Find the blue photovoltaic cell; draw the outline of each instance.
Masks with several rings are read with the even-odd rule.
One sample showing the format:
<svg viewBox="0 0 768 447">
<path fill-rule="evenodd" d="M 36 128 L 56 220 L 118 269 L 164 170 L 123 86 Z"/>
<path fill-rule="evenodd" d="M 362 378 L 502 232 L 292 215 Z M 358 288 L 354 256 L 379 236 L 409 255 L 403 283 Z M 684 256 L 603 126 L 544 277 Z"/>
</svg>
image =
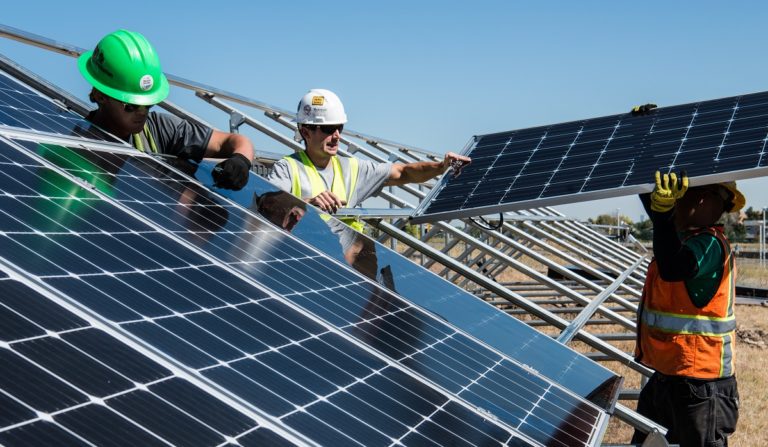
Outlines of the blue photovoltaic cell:
<svg viewBox="0 0 768 447">
<path fill-rule="evenodd" d="M 746 178 L 764 175 L 768 160 L 765 149 L 768 135 L 768 92 L 752 94 L 656 109 L 645 115 L 623 114 L 507 132 L 477 136 L 467 154 L 474 161 L 457 177 L 445 176 L 429 197 L 416 211 L 417 221 L 438 220 L 442 217 L 464 217 L 578 200 L 579 194 L 602 198 L 641 192 L 636 186 L 652 184 L 654 172 L 686 171 L 691 178 L 723 175 L 728 178 Z"/>
<path fill-rule="evenodd" d="M 88 442 L 101 445 L 218 445 L 226 442 L 227 437 L 238 439 L 252 438 L 265 430 L 256 421 L 232 408 L 106 333 L 68 311 L 26 285 L 5 276 L 0 282 L 0 444 L 7 446 L 48 445 L 84 445 Z"/>
<path fill-rule="evenodd" d="M 113 180 L 105 194 L 146 218 L 151 225 L 172 232 L 184 240 L 327 321 L 334 322 L 339 329 L 446 390 L 493 414 L 496 418 L 534 440 L 547 445 L 587 445 L 593 441 L 603 413 L 593 405 L 471 339 L 377 285 L 367 281 L 240 208 L 221 202 L 197 184 L 187 181 L 149 159 L 116 154 L 101 157 L 100 153 L 48 146 L 47 159 L 66 167 L 73 157 L 90 158 L 90 169 L 70 171 L 84 179 L 107 173 Z M 316 398 L 305 386 L 286 379 L 286 374 L 254 361 L 211 327 L 202 327 L 186 319 L 162 314 L 154 322 L 126 321 L 122 326 L 188 365 L 240 395 L 248 395 L 270 414 L 283 418 L 289 425 L 304 426 L 309 415 L 292 413 L 296 406 L 310 405 Z M 361 363 L 365 355 L 352 353 L 355 346 L 300 316 L 283 304 L 253 290 L 239 295 L 225 289 L 237 278 L 224 278 L 215 286 L 217 299 L 226 301 L 217 307 L 232 306 L 269 328 L 284 327 L 282 335 L 292 341 L 311 340 L 315 356 L 324 345 L 314 346 L 316 338 L 332 348 L 322 359 L 339 351 Z M 210 304 L 190 303 L 193 294 L 179 290 L 185 281 L 179 274 L 167 280 L 154 273 L 131 278 L 124 272 L 116 276 L 175 312 L 193 315 Z M 390 378 L 389 367 L 371 357 L 357 374 L 365 377 L 375 373 Z M 191 255 L 187 260 L 214 279 L 229 274 Z M 327 405 L 318 403 L 309 413 L 313 419 L 337 418 L 338 409 L 319 411 Z M 48 274 L 50 284 L 61 289 L 70 288 L 70 276 Z M 348 386 L 347 374 L 334 373 L 326 376 L 334 386 Z M 352 435 L 375 441 L 368 426 L 362 423 Z M 79 267 L 81 274 L 93 274 L 86 265 Z M 284 392 L 277 396 L 271 391 L 282 387 Z M 342 424 L 348 429 L 357 426 L 346 421 Z M 228 362 L 229 368 L 220 368 L 220 362 Z M 168 250 L 178 256 L 184 252 Z M 127 299 L 120 304 L 131 307 Z"/>
<path fill-rule="evenodd" d="M 59 106 L 52 101 L 33 91 L 19 81 L 10 78 L 7 74 L 0 70 L 0 125 L 67 136 L 72 136 L 97 140 L 116 141 L 81 117 Z"/>
<path fill-rule="evenodd" d="M 276 262 L 264 262 L 265 271 L 280 271 L 274 265 L 303 259 L 281 260 L 285 253 L 305 255 L 303 247 L 288 238 L 278 244 L 277 231 L 234 206 L 225 205 L 200 186 L 171 179 L 169 171 L 146 157 L 131 157 L 31 144 L 30 150 L 48 161 L 59 162 L 110 199 L 104 200 L 57 173 L 34 162 L 21 166 L 0 161 L 0 191 L 10 202 L 0 203 L 0 213 L 15 223 L 13 232 L 0 227 L 0 252 L 27 275 L 58 290 L 202 377 L 309 439 L 331 445 L 390 445 L 397 441 L 465 445 L 497 443 L 524 444 L 513 429 L 491 422 L 456 401 L 450 394 L 412 376 L 297 311 L 264 290 L 240 278 L 231 269 L 205 257 L 158 230 L 168 228 L 187 240 L 190 246 L 205 248 L 213 241 L 237 241 L 243 235 L 263 235 L 273 246 L 264 248 Z M 159 396 L 142 394 L 114 400 L 114 406 L 158 435 L 183 445 L 191 434 L 185 428 L 188 420 L 172 411 Z M 96 406 L 65 417 L 61 425 L 82 431 L 98 443 L 103 441 L 96 427 L 119 423 L 115 413 Z M 553 426 L 564 422 L 562 415 L 553 416 L 540 405 L 533 405 L 527 420 L 514 428 L 535 427 L 536 439 L 570 436 L 587 440 L 583 432 L 571 433 Z M 591 432 L 599 411 L 577 398 L 549 388 L 545 391 L 562 398 L 584 417 L 572 426 Z M 112 204 L 112 199 L 140 213 L 147 221 L 139 220 Z M 172 418 L 182 433 L 158 422 Z M 231 245 L 218 245 L 217 256 L 226 256 Z M 149 408 L 163 415 L 154 420 L 145 416 Z M 254 442 L 271 436 L 262 432 L 251 435 Z M 238 232 L 218 231 L 231 224 L 239 226 Z M 131 439 L 132 445 L 146 445 L 147 439 Z M 193 437 L 208 442 L 208 431 Z M 321 264 L 314 253 L 309 261 Z M 354 413 L 362 406 L 368 413 Z M 274 280 L 263 276 L 264 284 Z"/>
</svg>

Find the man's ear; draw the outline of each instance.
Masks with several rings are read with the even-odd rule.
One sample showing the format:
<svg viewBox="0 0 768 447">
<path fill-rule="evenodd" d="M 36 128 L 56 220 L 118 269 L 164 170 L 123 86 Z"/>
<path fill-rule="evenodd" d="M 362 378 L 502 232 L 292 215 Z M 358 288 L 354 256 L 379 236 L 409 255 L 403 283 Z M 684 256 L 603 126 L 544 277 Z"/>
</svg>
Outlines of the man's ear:
<svg viewBox="0 0 768 447">
<path fill-rule="evenodd" d="M 98 90 L 94 89 L 93 90 L 90 95 L 92 100 L 92 101 L 99 105 L 105 104 L 103 103 L 107 101 L 107 98 L 105 94 Z"/>
</svg>

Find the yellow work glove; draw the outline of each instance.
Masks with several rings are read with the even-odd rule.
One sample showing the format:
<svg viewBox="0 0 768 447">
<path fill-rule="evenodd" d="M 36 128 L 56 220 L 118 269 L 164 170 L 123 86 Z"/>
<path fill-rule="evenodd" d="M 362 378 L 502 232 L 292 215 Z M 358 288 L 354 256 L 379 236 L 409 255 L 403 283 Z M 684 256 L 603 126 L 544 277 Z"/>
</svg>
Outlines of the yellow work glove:
<svg viewBox="0 0 768 447">
<path fill-rule="evenodd" d="M 656 104 L 649 103 L 647 104 L 641 105 L 633 107 L 630 112 L 632 116 L 636 116 L 649 114 L 652 110 L 657 108 Z"/>
<path fill-rule="evenodd" d="M 670 210 L 674 207 L 676 201 L 682 197 L 688 189 L 689 181 L 686 173 L 682 171 L 680 180 L 675 173 L 661 175 L 660 171 L 656 171 L 655 176 L 655 187 L 651 195 L 651 209 L 656 212 L 664 213 Z"/>
</svg>

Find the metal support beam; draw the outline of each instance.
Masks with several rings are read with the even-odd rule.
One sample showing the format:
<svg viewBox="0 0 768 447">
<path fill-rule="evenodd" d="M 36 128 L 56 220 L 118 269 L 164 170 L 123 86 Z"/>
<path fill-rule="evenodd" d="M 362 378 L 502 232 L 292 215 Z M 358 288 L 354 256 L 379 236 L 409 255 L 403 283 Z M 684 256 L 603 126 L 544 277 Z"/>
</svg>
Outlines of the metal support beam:
<svg viewBox="0 0 768 447">
<path fill-rule="evenodd" d="M 232 107 L 217 98 L 213 93 L 207 92 L 202 92 L 198 91 L 195 95 L 207 102 L 232 116 L 238 116 L 242 118 L 237 126 L 238 128 L 241 124 L 246 123 L 263 133 L 295 151 L 300 151 L 304 148 L 296 142 L 280 133 L 268 126 L 260 122 Z"/>
<path fill-rule="evenodd" d="M 506 263 L 520 271 L 525 273 L 530 277 L 548 286 L 564 295 L 569 297 L 581 305 L 586 305 L 590 303 L 590 299 L 559 283 L 533 270 L 527 266 L 497 250 L 484 244 L 478 244 L 478 247 L 482 249 L 498 259 Z M 614 321 L 618 324 L 634 331 L 636 327 L 634 322 L 621 315 L 607 309 L 601 306 L 599 310 L 604 316 Z M 528 251 L 526 254 L 542 264 L 550 266 L 558 271 L 566 277 L 572 277 L 573 273 L 553 262 L 536 253 Z M 476 241 L 470 235 L 455 228 L 447 224 L 438 222 L 434 225 L 439 225 L 446 231 L 451 232 L 455 236 L 469 242 Z M 507 243 L 525 251 L 524 247 L 507 237 L 499 235 Z M 599 290 L 603 290 L 599 286 L 595 285 Z"/>
<path fill-rule="evenodd" d="M 561 334 L 556 340 L 567 345 L 576 333 L 581 330 L 586 322 L 591 318 L 598 308 L 613 292 L 640 264 L 646 258 L 642 257 L 636 262 L 612 283 L 607 287 L 597 296 L 593 298 L 591 303 L 584 308 L 581 312 Z"/>
<path fill-rule="evenodd" d="M 236 111 L 231 111 L 229 119 L 229 125 L 230 133 L 239 133 L 239 128 L 245 121 L 245 117 L 240 113 Z"/>
<path fill-rule="evenodd" d="M 597 278 L 607 281 L 613 281 L 612 277 L 572 256 L 547 244 L 542 243 L 527 233 L 511 225 L 504 223 L 504 230 L 513 233 L 516 237 L 536 242 L 540 247 L 548 252 L 577 266 Z M 641 296 L 640 291 L 622 283 L 620 285 L 624 291 L 637 297 Z M 591 288 L 594 283 L 581 279 L 581 275 L 572 275 L 573 279 Z M 630 303 L 625 300 L 614 297 L 617 301 L 621 303 L 631 310 L 636 310 L 636 306 Z M 582 256 L 588 257 L 591 262 L 599 263 L 599 261 L 582 253 Z M 556 243 L 563 245 L 565 242 L 554 237 Z M 599 287 L 592 290 L 599 291 Z"/>
</svg>

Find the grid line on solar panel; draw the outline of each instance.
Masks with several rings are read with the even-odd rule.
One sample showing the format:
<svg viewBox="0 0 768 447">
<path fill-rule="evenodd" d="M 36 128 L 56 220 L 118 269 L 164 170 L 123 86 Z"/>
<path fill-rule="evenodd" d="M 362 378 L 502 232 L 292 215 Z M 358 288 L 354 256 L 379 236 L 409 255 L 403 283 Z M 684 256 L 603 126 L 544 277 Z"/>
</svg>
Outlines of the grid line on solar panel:
<svg viewBox="0 0 768 447">
<path fill-rule="evenodd" d="M 93 140 L 116 141 L 92 125 L 88 121 L 73 113 L 63 108 L 4 72 L 0 69 L 0 126 L 3 125 L 33 131 L 45 132 L 58 135 L 79 137 Z"/>
<path fill-rule="evenodd" d="M 126 323 L 122 323 L 123 327 L 163 351 L 172 352 L 177 359 L 189 367 L 198 370 L 201 374 L 210 379 L 259 408 L 266 409 L 267 413 L 279 415 L 288 411 L 293 407 L 300 405 L 314 409 L 324 402 L 322 398 L 311 402 L 306 402 L 306 393 L 296 392 L 289 396 L 275 396 L 266 403 L 268 395 L 249 396 L 247 389 L 253 390 L 256 385 L 270 373 L 260 366 L 258 371 L 253 371 L 254 365 L 258 364 L 253 357 L 249 358 L 248 369 L 242 368 L 238 370 L 229 366 L 233 358 L 227 358 L 233 351 L 231 347 L 222 342 L 220 338 L 205 330 L 198 330 L 196 325 L 187 320 L 182 312 L 173 309 L 173 304 L 178 304 L 173 297 L 162 296 L 163 301 L 154 303 L 169 308 L 165 321 L 171 321 L 175 318 L 177 323 L 185 331 L 191 330 L 195 332 L 191 339 L 186 339 L 175 332 L 151 322 L 146 321 Z M 70 282 L 83 280 L 79 274 L 75 274 L 56 265 L 42 265 L 38 258 L 21 267 L 50 284 L 58 281 L 65 280 Z M 326 334 L 325 339 L 321 333 L 314 333 L 312 337 L 305 337 L 311 343 L 321 339 L 324 345 L 314 346 L 315 350 L 324 349 L 325 354 L 343 355 L 345 350 L 358 349 L 336 334 Z M 91 262 L 85 261 L 82 267 L 74 263 L 80 273 L 87 279 L 86 273 L 92 277 L 105 276 L 114 277 L 123 274 L 132 274 L 136 278 L 147 276 L 147 272 L 136 273 L 132 272 L 111 272 L 97 271 Z M 258 307 L 256 302 L 251 302 L 245 306 L 252 307 L 243 312 L 244 305 L 235 310 L 240 318 L 249 319 L 251 324 L 259 322 L 258 316 L 263 317 L 265 310 Z M 181 254 L 180 246 L 172 248 L 163 245 L 163 240 L 166 245 L 179 245 L 167 237 L 160 235 L 160 239 L 153 241 L 157 248 L 161 248 L 165 252 L 159 257 L 166 257 L 170 252 L 177 256 Z M 275 313 L 271 318 L 279 318 L 288 321 L 285 317 L 297 318 L 295 311 L 281 303 L 275 301 L 279 314 L 267 308 L 266 312 Z M 199 265 L 208 266 L 208 262 L 200 256 L 190 253 L 182 256 L 195 267 Z M 342 359 L 348 363 L 353 360 L 359 364 L 363 358 L 370 362 L 375 358 L 361 352 L 355 355 L 345 355 Z M 305 412 L 291 413 L 291 418 L 286 417 L 285 421 L 289 424 L 300 414 L 302 418 L 309 417 L 321 422 L 324 413 L 305 415 Z M 38 241 L 38 249 L 45 248 L 58 247 L 58 243 L 49 243 L 47 235 L 37 235 L 43 242 Z M 135 291 L 145 288 L 134 279 L 131 284 L 127 284 L 131 290 L 132 296 L 142 296 Z M 306 332 L 309 320 L 302 317 L 301 325 L 294 325 L 293 330 Z M 383 362 L 382 368 L 375 369 L 380 377 L 388 374 L 392 367 Z M 410 377 L 410 388 L 419 388 L 424 392 L 429 388 Z M 291 388 L 296 388 L 284 377 L 279 377 L 281 387 L 287 391 Z M 136 223 L 126 216 L 120 219 L 121 224 L 129 228 Z M 306 370 L 312 370 L 322 358 L 315 355 Z M 479 431 L 475 430 L 474 436 L 484 436 L 482 430 L 489 431 L 491 426 L 487 424 Z M 197 346 L 215 347 L 215 352 L 207 352 Z M 174 284 L 180 288 L 188 287 L 188 281 Z M 18 262 L 30 253 L 24 253 L 25 256 L 16 256 L 13 261 Z M 158 300 L 154 283 L 152 283 L 154 301 Z M 61 289 L 67 288 L 56 282 L 54 286 Z M 48 171 L 38 168 L 25 168 L 29 170 Z M 24 196 L 13 196 L 18 200 L 23 200 Z M 104 201 L 103 206 L 109 209 L 109 204 Z M 257 290 L 249 286 L 251 294 Z M 293 346 L 298 341 L 293 339 L 293 343 L 286 346 Z M 291 397 L 300 401 L 298 402 L 289 401 Z M 1 165 L 5 169 L 13 169 L 6 165 Z M 10 177 L 4 171 L 6 181 Z M 142 233 L 141 236 L 145 236 L 152 233 Z M 339 428 L 335 426 L 335 430 L 340 434 Z M 146 226 L 142 225 L 142 230 L 146 231 Z M 217 355 L 222 358 L 217 358 L 209 354 Z M 237 278 L 225 271 L 232 278 Z M 465 416 L 469 414 L 465 408 Z M 14 247 L 19 250 L 20 245 Z M 258 294 L 264 296 L 263 291 Z M 3 189 L 8 189 L 6 184 Z M 300 429 L 300 424 L 295 428 Z M 366 427 L 367 423 L 360 426 Z M 257 315 L 253 312 L 262 313 Z M 208 368 L 203 371 L 204 366 Z"/>
<path fill-rule="evenodd" d="M 239 237 L 228 240 L 221 240 L 212 252 L 232 266 L 256 265 L 260 268 L 268 269 L 273 281 L 268 283 L 272 289 L 289 298 L 295 293 L 314 291 L 327 287 L 313 278 L 331 278 L 335 274 L 318 263 L 309 266 L 315 269 L 311 274 L 307 273 L 308 261 L 320 256 L 307 254 L 306 248 L 288 246 L 289 241 L 273 230 L 252 232 L 264 240 L 267 233 L 277 234 L 275 239 L 281 242 L 280 248 L 271 250 L 272 255 L 276 253 L 283 256 L 272 256 L 280 267 L 289 267 L 289 272 L 281 271 L 262 261 L 250 262 L 231 254 L 236 250 L 242 252 L 249 242 Z M 472 390 L 461 396 L 466 396 L 470 402 L 494 407 L 500 414 L 500 419 L 529 432 L 534 437 L 549 437 L 551 431 L 558 433 L 567 431 L 558 428 L 552 419 L 560 420 L 553 412 L 546 410 L 541 413 L 533 413 L 541 410 L 536 407 L 526 409 L 514 403 L 508 395 L 508 390 L 491 380 L 487 385 L 485 381 L 478 385 L 479 391 Z M 140 191 L 145 198 L 153 200 L 153 205 L 176 207 L 177 203 L 163 188 L 176 194 L 172 181 L 157 179 L 144 173 L 137 175 L 129 169 L 126 173 L 119 171 L 117 175 L 119 180 L 136 181 L 145 185 L 131 185 L 130 192 Z M 454 365 L 445 364 L 451 356 L 435 350 L 434 354 L 430 353 L 425 361 L 414 361 L 423 365 L 431 362 L 444 369 L 425 367 L 416 370 L 427 378 L 451 391 L 456 390 L 456 383 L 471 381 L 472 378 L 457 372 Z M 401 337 L 418 338 L 399 330 L 400 336 L 391 334 L 398 331 L 396 325 L 389 325 L 388 330 L 380 333 L 389 337 L 386 344 L 373 337 L 361 337 L 353 331 L 348 332 L 367 344 L 397 360 L 401 357 L 393 344 L 397 344 L 402 349 L 413 350 Z M 158 212 L 149 217 L 157 225 L 186 238 L 191 232 L 184 229 L 177 231 L 180 226 L 167 216 L 174 216 L 174 211 L 168 209 L 164 212 Z M 146 204 L 143 200 L 138 200 L 132 195 L 119 192 L 113 197 L 130 208 Z M 592 414 L 586 411 L 580 425 L 594 424 L 597 412 L 592 408 Z M 572 430 L 580 432 L 581 442 L 591 437 L 592 429 L 583 427 Z M 519 421 L 529 417 L 536 420 L 545 428 L 536 426 L 526 427 Z M 206 358 L 198 355 L 189 354 L 188 360 L 204 365 Z M 358 285 L 336 275 L 336 280 L 348 288 Z M 564 403 L 573 407 L 577 406 L 572 396 L 559 398 Z M 358 293 L 355 298 L 367 300 L 370 293 Z M 239 214 L 235 222 L 244 222 L 248 216 Z M 408 307 L 392 296 L 389 301 L 399 301 L 398 307 Z M 486 371 L 474 371 L 482 377 L 493 369 Z M 266 278 L 257 276 L 257 281 L 264 284 Z M 228 213 L 237 213 L 237 208 L 230 208 Z M 234 232 L 225 232 L 229 236 L 239 236 Z M 162 221 L 155 216 L 165 216 Z M 436 361 L 437 356 L 444 361 Z M 565 395 L 559 388 L 558 393 Z M 276 283 L 274 277 L 280 277 Z M 489 405 L 489 401 L 498 403 Z M 227 244 L 224 249 L 220 244 Z"/>
<path fill-rule="evenodd" d="M 261 429 L 256 421 L 240 413 L 117 340 L 85 320 L 71 313 L 25 284 L 7 277 L 0 280 L 0 369 L 0 400 L 3 410 L 0 417 L 0 441 L 5 445 L 41 445 L 49 437 L 48 442 L 60 442 L 130 445 L 134 443 L 192 445 L 220 444 L 229 439 L 237 439 Z M 109 426 L 93 426 L 96 421 L 111 421 Z M 112 439 L 116 429 L 124 432 L 119 440 Z"/>
<path fill-rule="evenodd" d="M 417 209 L 415 222 L 447 217 L 462 217 L 500 211 L 508 211 L 539 203 L 551 205 L 576 200 L 568 197 L 590 192 L 590 199 L 620 195 L 621 191 L 642 192 L 638 187 L 651 184 L 654 171 L 661 170 L 665 172 L 686 170 L 690 178 L 709 177 L 715 181 L 736 175 L 740 178 L 762 175 L 766 163 L 764 155 L 768 134 L 768 103 L 766 92 L 656 109 L 646 116 L 624 114 L 476 137 L 467 154 L 473 158 L 473 164 L 466 167 L 457 179 L 445 177 Z M 586 157 L 574 164 L 570 150 L 578 145 L 581 137 L 588 132 L 602 137 L 591 140 L 592 158 L 598 151 L 595 142 L 602 141 L 604 145 L 595 161 L 591 165 Z M 603 134 L 611 122 L 615 123 L 614 132 L 610 137 Z M 563 145 L 570 137 L 571 145 Z"/>
</svg>

